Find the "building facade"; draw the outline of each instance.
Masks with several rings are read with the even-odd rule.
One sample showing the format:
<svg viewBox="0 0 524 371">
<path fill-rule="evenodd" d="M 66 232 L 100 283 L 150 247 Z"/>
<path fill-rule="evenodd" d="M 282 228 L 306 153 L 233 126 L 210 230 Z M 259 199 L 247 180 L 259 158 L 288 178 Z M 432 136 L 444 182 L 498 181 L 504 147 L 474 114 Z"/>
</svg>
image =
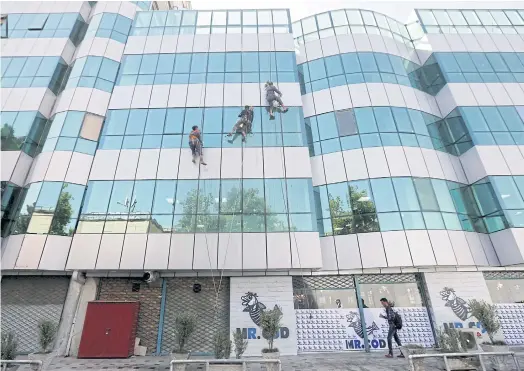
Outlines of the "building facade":
<svg viewBox="0 0 524 371">
<path fill-rule="evenodd" d="M 283 354 L 314 351 L 334 351 L 385 348 L 385 325 L 379 317 L 381 297 L 393 300 L 404 318 L 403 341 L 433 346 L 435 330 L 443 326 L 481 328 L 468 311 L 467 300 L 474 298 L 496 303 L 503 326 L 500 336 L 511 344 L 524 344 L 524 328 L 512 325 L 524 312 L 524 195 L 524 10 L 416 10 L 414 22 L 407 24 L 373 11 L 347 9 L 322 13 L 291 23 L 289 10 L 177 10 L 148 2 L 45 2 L 39 3 L 5 2 L 2 13 L 2 330 L 13 330 L 20 339 L 22 353 L 36 351 L 38 322 L 45 319 L 60 324 L 56 347 L 63 354 L 77 354 L 87 303 L 92 300 L 140 301 L 137 333 L 150 354 L 168 353 L 174 346 L 172 326 L 181 311 L 197 312 L 200 320 L 190 348 L 198 352 L 211 352 L 213 333 L 241 331 L 250 343 L 249 354 L 258 354 L 264 343 L 253 311 L 280 305 L 285 315 L 277 344 Z M 239 136 L 227 137 L 244 105 L 255 107 L 252 132 L 244 143 Z M 263 85 L 273 80 L 289 110 L 269 119 Z M 205 165 L 193 162 L 187 138 L 194 124 L 202 128 Z M 149 283 L 143 280 L 144 272 L 158 272 L 159 278 Z"/>
</svg>

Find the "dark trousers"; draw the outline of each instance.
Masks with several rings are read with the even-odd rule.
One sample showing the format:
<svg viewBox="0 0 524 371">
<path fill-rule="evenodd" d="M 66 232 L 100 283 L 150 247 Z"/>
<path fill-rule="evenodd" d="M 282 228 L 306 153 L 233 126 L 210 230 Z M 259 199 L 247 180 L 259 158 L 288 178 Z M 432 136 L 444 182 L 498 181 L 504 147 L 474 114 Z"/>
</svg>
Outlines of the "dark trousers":
<svg viewBox="0 0 524 371">
<path fill-rule="evenodd" d="M 392 339 L 393 337 L 398 346 L 401 346 L 401 342 L 397 333 L 398 330 L 394 324 L 389 324 L 389 329 L 387 339 L 388 347 L 390 355 L 391 354 L 393 354 L 392 341 Z"/>
</svg>

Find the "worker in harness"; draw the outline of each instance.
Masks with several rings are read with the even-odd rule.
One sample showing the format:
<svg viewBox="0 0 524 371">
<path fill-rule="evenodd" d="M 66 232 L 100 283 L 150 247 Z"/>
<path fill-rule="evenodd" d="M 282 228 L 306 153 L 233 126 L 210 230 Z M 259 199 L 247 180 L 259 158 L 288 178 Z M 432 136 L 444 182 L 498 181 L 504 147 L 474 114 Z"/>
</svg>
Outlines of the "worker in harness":
<svg viewBox="0 0 524 371">
<path fill-rule="evenodd" d="M 201 133 L 198 127 L 196 125 L 192 127 L 192 130 L 189 135 L 189 145 L 191 149 L 192 153 L 192 162 L 196 164 L 196 160 L 197 156 L 200 157 L 200 163 L 203 165 L 208 165 L 204 162 L 203 155 L 203 148 L 201 137 Z"/>
<path fill-rule="evenodd" d="M 251 133 L 254 114 L 253 106 L 246 105 L 239 115 L 238 114 L 239 119 L 233 127 L 230 133 L 227 134 L 228 137 L 231 137 L 234 133 L 236 134 L 240 133 L 242 136 L 242 141 L 245 142 L 246 140 L 247 134 Z M 233 143 L 237 135 L 232 139 L 228 140 L 229 143 Z"/>
<path fill-rule="evenodd" d="M 282 114 L 288 111 L 283 102 L 281 98 L 283 94 L 279 90 L 279 89 L 275 87 L 271 81 L 267 81 L 265 85 L 266 97 L 269 107 L 270 120 L 273 120 L 275 118 L 273 112 L 276 107 L 278 110 L 282 109 Z M 275 107 L 275 102 L 279 103 L 279 106 Z"/>
</svg>

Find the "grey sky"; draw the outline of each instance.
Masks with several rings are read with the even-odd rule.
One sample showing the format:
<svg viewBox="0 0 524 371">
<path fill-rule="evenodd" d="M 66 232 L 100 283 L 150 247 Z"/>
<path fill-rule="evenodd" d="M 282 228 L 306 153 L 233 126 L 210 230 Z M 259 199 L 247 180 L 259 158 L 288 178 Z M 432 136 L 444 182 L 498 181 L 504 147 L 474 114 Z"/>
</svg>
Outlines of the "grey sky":
<svg viewBox="0 0 524 371">
<path fill-rule="evenodd" d="M 524 9 L 524 1 L 499 1 L 495 0 L 491 1 L 436 1 L 432 0 L 404 1 L 360 1 L 338 0 L 245 0 L 192 0 L 193 9 L 258 9 L 271 8 L 275 9 L 284 8 L 290 8 L 293 21 L 318 13 L 329 10 L 344 8 L 360 8 L 378 11 L 394 18 L 405 23 L 414 8 L 477 8 L 475 9 L 511 8 Z"/>
</svg>

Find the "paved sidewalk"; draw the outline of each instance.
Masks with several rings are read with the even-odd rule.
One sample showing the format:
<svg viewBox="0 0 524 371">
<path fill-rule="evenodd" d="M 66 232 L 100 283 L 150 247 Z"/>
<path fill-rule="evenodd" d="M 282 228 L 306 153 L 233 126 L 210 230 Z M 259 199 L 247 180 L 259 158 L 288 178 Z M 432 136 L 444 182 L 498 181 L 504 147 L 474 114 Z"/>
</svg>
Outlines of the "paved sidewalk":
<svg viewBox="0 0 524 371">
<path fill-rule="evenodd" d="M 282 371 L 409 371 L 408 359 L 386 359 L 383 352 L 372 352 L 368 354 L 361 352 L 347 352 L 345 353 L 323 353 L 281 357 L 282 365 Z M 155 371 L 162 371 L 169 370 L 169 357 L 161 357 L 148 356 L 144 357 L 134 357 L 127 359 L 99 359 L 51 358 L 45 360 L 44 371 L 120 371 L 124 370 Z M 426 361 L 426 370 L 430 371 L 439 370 L 435 361 Z M 203 366 L 193 366 L 187 368 L 188 371 L 197 371 L 204 370 Z M 258 371 L 265 369 L 258 365 L 251 365 L 247 370 Z M 28 366 L 17 369 L 21 371 L 31 370 Z M 522 366 L 524 363 L 524 355 L 518 358 Z M 192 357 L 192 359 L 205 359 L 205 357 Z M 508 371 L 512 370 L 511 365 Z"/>
</svg>

